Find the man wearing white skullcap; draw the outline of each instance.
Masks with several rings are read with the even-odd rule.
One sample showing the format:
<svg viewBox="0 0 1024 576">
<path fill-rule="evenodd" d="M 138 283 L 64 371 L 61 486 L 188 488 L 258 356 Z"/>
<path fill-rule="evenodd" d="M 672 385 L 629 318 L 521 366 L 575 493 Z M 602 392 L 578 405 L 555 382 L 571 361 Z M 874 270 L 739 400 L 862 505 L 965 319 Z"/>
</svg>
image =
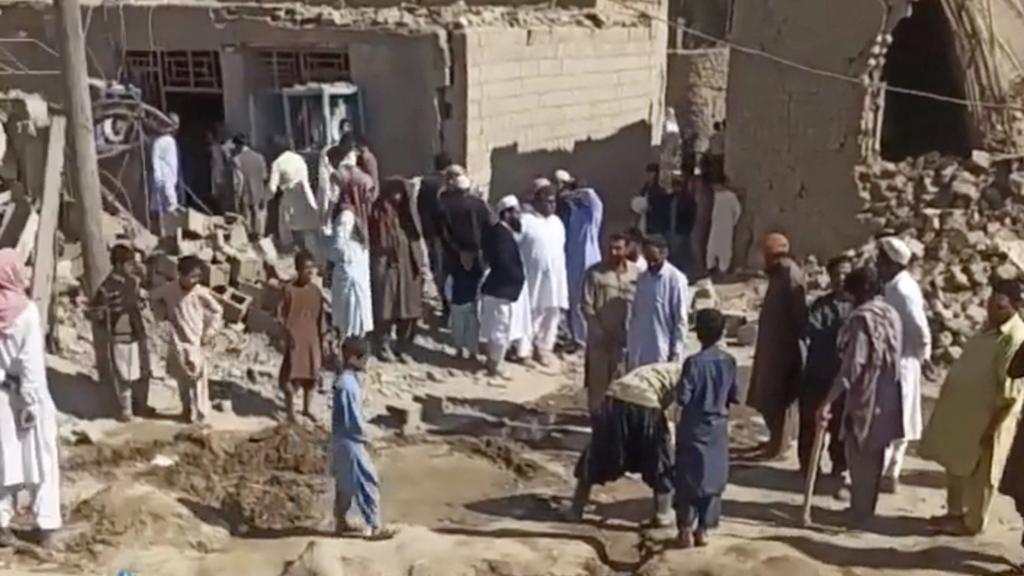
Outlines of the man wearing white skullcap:
<svg viewBox="0 0 1024 576">
<path fill-rule="evenodd" d="M 498 222 L 489 227 L 483 238 L 483 257 L 489 268 L 481 289 L 480 325 L 481 337 L 486 342 L 487 368 L 490 375 L 497 376 L 501 374 L 500 367 L 512 338 L 515 304 L 522 299 L 525 282 L 525 272 L 519 248 L 515 236 L 521 228 L 519 217 L 519 203 L 515 196 L 509 195 L 497 202 Z"/>
<path fill-rule="evenodd" d="M 923 295 L 920 286 L 907 269 L 913 254 L 904 241 L 894 236 L 880 238 L 877 268 L 880 276 L 884 283 L 884 300 L 898 311 L 902 324 L 902 354 L 900 364 L 900 380 L 902 396 L 903 424 L 904 437 L 892 443 L 886 453 L 882 490 L 891 493 L 897 491 L 908 442 L 920 439 L 922 432 L 921 389 L 922 367 L 929 359 L 931 354 L 931 333 L 925 312 Z"/>
</svg>

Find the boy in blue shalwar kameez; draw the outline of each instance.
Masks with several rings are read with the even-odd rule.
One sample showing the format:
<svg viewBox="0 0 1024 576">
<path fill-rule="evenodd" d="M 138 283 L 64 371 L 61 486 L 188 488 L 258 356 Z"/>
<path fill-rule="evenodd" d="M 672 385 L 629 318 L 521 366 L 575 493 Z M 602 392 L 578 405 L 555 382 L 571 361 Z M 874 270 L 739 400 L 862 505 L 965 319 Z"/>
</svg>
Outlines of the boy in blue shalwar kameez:
<svg viewBox="0 0 1024 576">
<path fill-rule="evenodd" d="M 706 545 L 706 532 L 717 527 L 721 510 L 721 496 L 727 485 L 729 469 L 729 441 L 728 424 L 729 406 L 738 403 L 737 368 L 735 358 L 718 346 L 724 331 L 724 318 L 718 310 L 704 308 L 696 314 L 696 332 L 703 349 L 685 360 L 676 391 L 676 399 L 681 413 L 677 427 L 675 504 L 678 529 L 678 545 L 685 548 Z"/>
<path fill-rule="evenodd" d="M 359 533 L 368 538 L 380 539 L 390 537 L 394 532 L 382 527 L 380 519 L 379 500 L 379 481 L 368 451 L 362 407 L 360 374 L 364 371 L 369 354 L 369 345 L 362 338 L 350 338 L 345 341 L 342 348 L 342 364 L 333 388 L 332 417 L 332 469 L 335 481 L 335 501 L 334 512 L 336 523 L 336 531 L 339 535 L 352 533 L 353 529 L 347 522 L 347 514 L 353 502 L 361 517 L 363 526 Z"/>
</svg>

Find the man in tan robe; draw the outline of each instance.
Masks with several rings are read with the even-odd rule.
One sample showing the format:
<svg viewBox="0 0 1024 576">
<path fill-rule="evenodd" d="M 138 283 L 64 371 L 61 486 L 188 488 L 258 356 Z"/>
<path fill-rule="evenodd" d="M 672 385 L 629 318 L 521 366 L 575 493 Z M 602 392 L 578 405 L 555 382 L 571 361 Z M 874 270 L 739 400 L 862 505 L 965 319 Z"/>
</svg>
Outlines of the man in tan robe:
<svg viewBox="0 0 1024 576">
<path fill-rule="evenodd" d="M 584 385 L 587 390 L 588 404 L 592 413 L 601 406 L 607 389 L 612 380 L 620 375 L 626 342 L 628 317 L 635 293 L 639 271 L 636 265 L 627 259 L 627 240 L 623 234 L 611 234 L 604 261 L 590 268 L 586 274 L 583 287 L 582 308 L 587 324 L 586 364 Z"/>
<path fill-rule="evenodd" d="M 1024 341 L 1024 323 L 1016 311 L 1022 300 L 1021 286 L 1015 281 L 1000 281 L 995 284 L 988 305 L 988 319 L 981 331 L 967 342 L 961 356 L 950 369 L 931 417 L 924 431 L 918 451 L 919 455 L 942 465 L 947 474 L 947 515 L 933 519 L 938 531 L 960 535 L 973 535 L 984 531 L 995 490 L 999 484 L 1018 424 L 1024 392 L 1020 380 L 1006 375 L 1014 354 Z"/>
<path fill-rule="evenodd" d="M 805 355 L 804 337 L 807 314 L 803 273 L 789 255 L 789 240 L 781 234 L 775 233 L 767 235 L 764 244 L 764 259 L 769 282 L 759 317 L 758 332 L 750 386 L 746 403 L 760 412 L 764 418 L 771 438 L 759 448 L 759 456 L 769 460 L 781 458 L 792 443 L 796 418 L 790 413 L 798 394 Z"/>
</svg>

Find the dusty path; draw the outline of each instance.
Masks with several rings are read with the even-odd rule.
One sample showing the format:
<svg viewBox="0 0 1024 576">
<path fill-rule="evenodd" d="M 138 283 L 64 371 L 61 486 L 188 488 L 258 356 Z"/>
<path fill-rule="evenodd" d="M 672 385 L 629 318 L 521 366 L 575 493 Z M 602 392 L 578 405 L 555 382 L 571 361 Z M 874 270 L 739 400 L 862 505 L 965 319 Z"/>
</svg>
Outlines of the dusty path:
<svg viewBox="0 0 1024 576">
<path fill-rule="evenodd" d="M 374 543 L 330 537 L 331 484 L 326 475 L 327 395 L 316 396 L 318 423 L 296 428 L 275 427 L 280 405 L 277 390 L 264 378 L 224 381 L 218 392 L 233 410 L 215 413 L 213 434 L 201 436 L 166 418 L 120 425 L 105 419 L 64 416 L 64 497 L 70 520 L 63 552 L 46 556 L 31 548 L 0 552 L 0 574 L 112 574 L 125 569 L 139 575 L 184 576 L 212 575 L 507 576 L 713 575 L 764 574 L 769 576 L 911 574 L 998 574 L 1007 557 L 1021 559 L 1019 522 L 1007 500 L 997 499 L 991 531 L 977 540 L 928 536 L 925 518 L 943 511 L 942 477 L 936 469 L 912 458 L 903 492 L 882 498 L 879 532 L 852 534 L 840 530 L 842 505 L 824 494 L 817 499 L 816 528 L 799 527 L 800 485 L 794 460 L 771 466 L 735 465 L 725 504 L 723 524 L 709 549 L 698 551 L 665 550 L 672 531 L 645 531 L 639 526 L 650 515 L 650 493 L 639 481 L 628 479 L 595 490 L 594 503 L 582 524 L 563 523 L 560 512 L 573 488 L 572 465 L 588 438 L 577 357 L 553 369 L 514 367 L 510 381 L 490 380 L 447 357 L 435 338 L 427 336 L 411 365 L 373 366 L 367 380 L 367 410 L 373 421 L 373 450 L 383 480 L 383 516 L 401 529 L 393 541 Z M 443 411 L 425 411 L 423 426 L 404 435 L 392 427 L 388 407 L 406 407 L 428 394 L 442 400 Z M 753 444 L 764 431 L 758 419 L 745 408 L 734 414 L 732 437 L 736 449 Z M 51 367 L 63 386 L 82 385 L 79 395 L 85 403 L 91 390 L 73 365 L 54 358 Z M 157 384 L 153 399 L 165 416 L 178 409 L 173 388 Z M 743 364 L 749 363 L 749 349 L 734 350 Z"/>
</svg>

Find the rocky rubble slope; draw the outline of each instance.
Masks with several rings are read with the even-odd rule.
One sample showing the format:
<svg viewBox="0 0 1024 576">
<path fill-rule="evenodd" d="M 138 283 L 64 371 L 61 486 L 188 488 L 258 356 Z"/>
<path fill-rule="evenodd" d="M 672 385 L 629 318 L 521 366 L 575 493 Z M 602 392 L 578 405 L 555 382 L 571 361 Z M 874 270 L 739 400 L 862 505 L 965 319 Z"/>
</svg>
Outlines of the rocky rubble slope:
<svg viewBox="0 0 1024 576">
<path fill-rule="evenodd" d="M 1024 224 L 1024 171 L 1016 171 L 1009 161 L 995 161 L 986 153 L 976 152 L 970 160 L 940 156 L 936 153 L 898 163 L 880 162 L 858 168 L 856 176 L 866 207 L 863 218 L 878 235 L 895 234 L 904 238 L 915 255 L 911 270 L 922 285 L 933 335 L 933 361 L 947 365 L 960 356 L 964 342 L 983 324 L 991 279 L 1020 279 L 1024 263 L 1024 245 L 1018 235 Z M 861 253 L 871 250 L 870 244 Z"/>
</svg>

